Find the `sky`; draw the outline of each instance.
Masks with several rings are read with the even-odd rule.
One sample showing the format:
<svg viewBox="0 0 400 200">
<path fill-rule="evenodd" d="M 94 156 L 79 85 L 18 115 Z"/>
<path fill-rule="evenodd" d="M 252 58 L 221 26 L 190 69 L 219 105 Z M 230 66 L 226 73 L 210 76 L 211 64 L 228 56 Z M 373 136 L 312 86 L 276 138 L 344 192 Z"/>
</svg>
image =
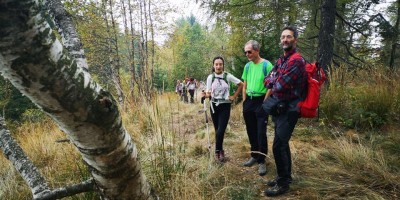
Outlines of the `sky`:
<svg viewBox="0 0 400 200">
<path fill-rule="evenodd" d="M 183 17 L 190 16 L 190 14 L 193 14 L 199 21 L 202 24 L 206 23 L 207 20 L 205 16 L 205 10 L 201 8 L 200 8 L 199 4 L 197 4 L 196 5 L 195 0 L 168 0 L 168 2 L 172 5 L 177 8 L 178 12 L 172 15 L 174 16 L 171 17 L 175 18 L 175 20 L 183 16 Z"/>
<path fill-rule="evenodd" d="M 166 0 L 172 7 L 176 8 L 177 12 L 168 14 L 165 17 L 168 19 L 165 21 L 171 22 L 171 25 L 178 19 L 182 17 L 187 17 L 193 14 L 201 25 L 207 25 L 209 20 L 206 14 L 204 13 L 206 13 L 205 9 L 201 8 L 200 8 L 199 4 L 195 4 L 195 0 Z M 160 44 L 163 44 L 166 39 L 166 33 L 160 33 L 156 36 L 155 40 Z"/>
</svg>

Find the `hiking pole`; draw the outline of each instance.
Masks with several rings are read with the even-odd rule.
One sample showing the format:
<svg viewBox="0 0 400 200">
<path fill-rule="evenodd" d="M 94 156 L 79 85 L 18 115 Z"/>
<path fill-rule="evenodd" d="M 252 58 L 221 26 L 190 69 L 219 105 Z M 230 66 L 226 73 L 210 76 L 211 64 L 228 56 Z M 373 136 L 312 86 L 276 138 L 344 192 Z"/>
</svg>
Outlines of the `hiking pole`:
<svg viewBox="0 0 400 200">
<path fill-rule="evenodd" d="M 208 144 L 208 149 L 211 151 L 210 135 L 209 132 L 208 120 L 207 111 L 205 97 L 202 97 L 201 102 L 203 105 L 203 110 L 202 110 L 205 114 L 206 130 L 207 130 L 206 134 L 207 132 Z"/>
<path fill-rule="evenodd" d="M 209 169 L 211 169 L 212 165 L 212 157 L 213 159 L 212 154 L 211 147 L 210 136 L 208 122 L 207 110 L 206 103 L 206 99 L 204 95 L 201 99 L 201 103 L 203 104 L 203 110 L 202 110 L 205 114 L 206 129 L 207 133 L 206 131 L 208 142 L 209 157 L 210 161 L 209 165 Z"/>
</svg>

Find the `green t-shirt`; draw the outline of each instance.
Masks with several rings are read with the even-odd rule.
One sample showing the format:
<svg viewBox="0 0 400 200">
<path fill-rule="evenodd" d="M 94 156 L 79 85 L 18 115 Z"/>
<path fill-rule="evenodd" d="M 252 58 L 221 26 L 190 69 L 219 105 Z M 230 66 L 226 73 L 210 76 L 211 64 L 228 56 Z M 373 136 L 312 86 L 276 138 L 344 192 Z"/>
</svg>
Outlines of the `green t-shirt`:
<svg viewBox="0 0 400 200">
<path fill-rule="evenodd" d="M 253 96 L 257 97 L 258 96 L 262 96 L 266 94 L 267 90 L 264 86 L 264 77 L 271 71 L 273 67 L 271 63 L 269 61 L 265 60 L 264 61 L 257 64 L 255 64 L 251 61 L 247 64 L 249 65 L 247 69 L 245 67 L 241 78 L 245 81 L 247 85 L 246 90 L 246 94 L 249 96 Z M 264 71 L 263 66 L 266 61 L 267 63 L 266 68 Z"/>
</svg>

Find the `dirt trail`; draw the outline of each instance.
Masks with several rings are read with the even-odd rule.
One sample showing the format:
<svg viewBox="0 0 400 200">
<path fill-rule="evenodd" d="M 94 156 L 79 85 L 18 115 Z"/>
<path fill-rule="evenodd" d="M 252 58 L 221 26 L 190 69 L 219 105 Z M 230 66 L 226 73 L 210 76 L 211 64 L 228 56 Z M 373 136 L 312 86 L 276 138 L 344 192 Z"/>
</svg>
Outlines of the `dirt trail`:
<svg viewBox="0 0 400 200">
<path fill-rule="evenodd" d="M 255 199 L 272 199 L 269 197 L 264 196 L 264 190 L 267 189 L 266 182 L 275 177 L 276 174 L 274 161 L 271 149 L 273 138 L 272 126 L 268 125 L 268 138 L 269 152 L 267 158 L 267 174 L 264 176 L 258 176 L 258 164 L 251 167 L 244 167 L 243 164 L 249 157 L 250 147 L 248 140 L 244 123 L 241 114 L 241 108 L 235 108 L 240 110 L 232 110 L 231 117 L 225 136 L 224 143 L 224 148 L 227 159 L 222 166 L 224 171 L 235 173 L 233 182 L 251 183 L 246 185 L 239 185 L 242 187 L 248 187 L 257 191 L 258 195 Z M 180 101 L 181 110 L 184 113 L 179 115 L 181 122 L 175 125 L 180 127 L 180 134 L 186 135 L 189 143 L 192 141 L 196 141 L 195 134 L 198 131 L 204 131 L 205 125 L 204 113 L 199 113 L 200 110 L 203 110 L 203 106 L 199 101 L 199 96 L 196 103 L 192 104 L 186 104 Z M 278 197 L 274 197 L 274 199 L 299 199 L 299 194 L 300 192 L 292 188 L 290 192 Z M 209 127 L 211 142 L 211 148 L 213 152 L 215 146 L 214 139 L 214 129 L 212 121 L 210 117 L 210 111 L 207 105 L 207 112 L 209 120 Z M 206 144 L 206 139 L 204 139 L 204 143 Z M 236 106 L 241 107 L 241 104 Z M 183 117 L 186 120 L 182 120 Z"/>
</svg>

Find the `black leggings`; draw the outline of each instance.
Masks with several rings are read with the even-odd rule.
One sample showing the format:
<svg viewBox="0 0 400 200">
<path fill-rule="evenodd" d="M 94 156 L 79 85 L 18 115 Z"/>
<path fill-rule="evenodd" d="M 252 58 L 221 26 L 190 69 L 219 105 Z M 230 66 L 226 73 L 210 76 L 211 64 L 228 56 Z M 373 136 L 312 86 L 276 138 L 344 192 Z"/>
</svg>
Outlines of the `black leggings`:
<svg viewBox="0 0 400 200">
<path fill-rule="evenodd" d="M 212 104 L 214 110 L 214 114 L 210 108 L 211 112 L 211 117 L 214 125 L 215 131 L 215 151 L 218 152 L 222 150 L 223 150 L 223 146 L 224 134 L 230 117 L 231 107 L 231 103 L 222 103 L 217 106 L 215 105 L 217 104 L 213 103 Z"/>
</svg>

